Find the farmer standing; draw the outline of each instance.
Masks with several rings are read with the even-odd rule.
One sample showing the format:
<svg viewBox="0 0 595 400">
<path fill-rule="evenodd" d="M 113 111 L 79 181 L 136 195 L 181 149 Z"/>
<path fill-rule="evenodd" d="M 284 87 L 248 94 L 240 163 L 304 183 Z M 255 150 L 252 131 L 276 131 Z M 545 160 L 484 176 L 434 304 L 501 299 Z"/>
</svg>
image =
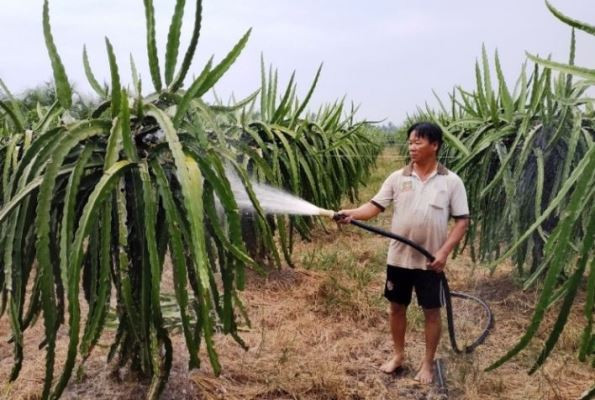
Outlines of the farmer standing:
<svg viewBox="0 0 595 400">
<path fill-rule="evenodd" d="M 405 357 L 406 310 L 411 300 L 412 292 L 414 287 L 418 303 L 423 309 L 425 320 L 425 355 L 415 379 L 426 384 L 432 382 L 434 358 L 441 334 L 441 322 L 440 309 L 443 304 L 443 290 L 440 278 L 450 253 L 463 237 L 468 226 L 469 212 L 464 184 L 458 175 L 438 163 L 437 156 L 442 144 L 442 130 L 432 123 L 423 122 L 412 125 L 408 130 L 408 145 L 411 163 L 405 167 L 392 173 L 385 181 L 380 190 L 371 201 L 357 208 L 339 211 L 345 216 L 338 222 L 349 223 L 352 219 L 365 220 L 373 218 L 394 202 L 394 208 L 391 231 L 418 243 L 435 256 L 435 260 L 431 263 L 420 253 L 411 247 L 395 240 L 390 241 L 387 259 L 387 274 L 384 295 L 390 302 L 389 321 L 394 347 L 394 356 L 379 368 L 386 373 L 392 373 L 403 364 Z M 452 229 L 448 231 L 449 216 L 454 218 Z"/>
</svg>

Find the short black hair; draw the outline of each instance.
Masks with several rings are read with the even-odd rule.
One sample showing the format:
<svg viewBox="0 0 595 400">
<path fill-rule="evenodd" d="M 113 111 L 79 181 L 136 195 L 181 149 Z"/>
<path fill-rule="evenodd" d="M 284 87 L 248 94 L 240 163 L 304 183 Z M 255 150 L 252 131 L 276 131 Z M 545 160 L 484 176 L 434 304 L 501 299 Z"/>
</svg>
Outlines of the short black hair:
<svg viewBox="0 0 595 400">
<path fill-rule="evenodd" d="M 422 121 L 411 125 L 407 131 L 407 140 L 413 131 L 415 131 L 417 136 L 421 138 L 425 138 L 431 143 L 438 143 L 438 152 L 442 146 L 443 140 L 443 133 L 440 127 L 434 123 Z"/>
</svg>

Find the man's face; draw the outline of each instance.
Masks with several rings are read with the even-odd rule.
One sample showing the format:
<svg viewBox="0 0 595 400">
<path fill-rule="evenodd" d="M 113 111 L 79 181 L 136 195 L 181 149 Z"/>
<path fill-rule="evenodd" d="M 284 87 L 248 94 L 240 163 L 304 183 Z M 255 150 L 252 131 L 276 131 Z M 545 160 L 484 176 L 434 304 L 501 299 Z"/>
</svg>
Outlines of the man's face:
<svg viewBox="0 0 595 400">
<path fill-rule="evenodd" d="M 414 130 L 410 135 L 408 141 L 408 146 L 410 157 L 413 162 L 423 162 L 435 158 L 437 154 L 438 147 L 438 143 L 430 143 L 427 138 L 424 138 L 417 136 L 417 132 Z"/>
</svg>

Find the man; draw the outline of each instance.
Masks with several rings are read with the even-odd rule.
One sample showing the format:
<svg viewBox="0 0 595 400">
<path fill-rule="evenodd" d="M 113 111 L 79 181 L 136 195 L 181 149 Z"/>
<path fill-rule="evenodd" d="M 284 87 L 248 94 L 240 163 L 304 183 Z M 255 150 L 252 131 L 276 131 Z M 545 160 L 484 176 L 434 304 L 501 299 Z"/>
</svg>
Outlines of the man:
<svg viewBox="0 0 595 400">
<path fill-rule="evenodd" d="M 441 332 L 440 310 L 443 296 L 440 278 L 450 253 L 463 237 L 468 226 L 469 213 L 465 189 L 461 179 L 438 162 L 437 156 L 442 144 L 442 130 L 432 123 L 423 122 L 415 124 L 408 129 L 408 145 L 411 163 L 405 167 L 391 174 L 371 201 L 357 208 L 339 211 L 345 216 L 338 222 L 349 223 L 352 219 L 367 220 L 383 212 L 390 203 L 394 201 L 394 211 L 391 231 L 421 245 L 436 257 L 431 263 L 418 251 L 398 241 L 390 240 L 387 260 L 387 275 L 384 295 L 390 302 L 389 321 L 394 347 L 394 356 L 379 368 L 386 373 L 392 373 L 402 365 L 405 359 L 406 310 L 411 300 L 412 291 L 415 287 L 418 303 L 423 309 L 425 320 L 425 355 L 415 379 L 426 384 L 432 382 L 434 358 Z M 448 217 L 454 217 L 455 223 L 448 233 Z"/>
</svg>

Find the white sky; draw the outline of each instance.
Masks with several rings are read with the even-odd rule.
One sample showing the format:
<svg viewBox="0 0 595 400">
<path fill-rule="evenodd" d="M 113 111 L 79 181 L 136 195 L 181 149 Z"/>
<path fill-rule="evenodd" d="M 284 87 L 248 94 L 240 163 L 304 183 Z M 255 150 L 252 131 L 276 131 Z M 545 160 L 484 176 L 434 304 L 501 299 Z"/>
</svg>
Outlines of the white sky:
<svg viewBox="0 0 595 400">
<path fill-rule="evenodd" d="M 192 72 L 197 74 L 212 54 L 220 61 L 248 28 L 253 27 L 252 36 L 238 61 L 216 87 L 217 93 L 226 100 L 233 91 L 238 99 L 252 92 L 260 85 L 260 53 L 264 52 L 265 60 L 278 68 L 283 89 L 294 69 L 302 97 L 307 89 L 319 64 L 324 61 L 322 77 L 313 100 L 313 106 L 345 96 L 361 105 L 359 117 L 376 120 L 385 118 L 397 124 L 426 101 L 435 105 L 432 88 L 445 99 L 455 84 L 471 89 L 474 85 L 474 62 L 481 54 L 481 46 L 484 42 L 491 57 L 497 47 L 510 87 L 514 84 L 525 57 L 525 50 L 545 56 L 551 53 L 555 60 L 566 61 L 568 56 L 570 29 L 552 16 L 542 0 L 427 0 L 423 1 L 385 0 L 368 1 L 340 0 L 304 0 L 299 2 L 286 0 L 203 0 L 203 28 Z M 104 37 L 108 36 L 115 48 L 124 82 L 130 82 L 128 55 L 133 54 L 146 88 L 150 85 L 146 53 L 144 12 L 141 0 L 51 0 L 50 5 L 52 28 L 57 46 L 70 79 L 81 92 L 91 93 L 82 68 L 82 47 L 87 45 L 92 66 L 100 81 L 109 77 Z M 14 93 L 51 79 L 50 62 L 44 45 L 41 24 L 42 0 L 0 0 L 0 77 Z M 592 0 L 552 0 L 553 4 L 568 15 L 595 25 L 595 7 Z M 163 64 L 166 37 L 175 1 L 155 0 L 160 57 Z M 595 69 L 595 37 L 577 31 L 577 63 Z M 192 25 L 194 2 L 187 0 L 180 59 L 184 54 Z"/>
</svg>

